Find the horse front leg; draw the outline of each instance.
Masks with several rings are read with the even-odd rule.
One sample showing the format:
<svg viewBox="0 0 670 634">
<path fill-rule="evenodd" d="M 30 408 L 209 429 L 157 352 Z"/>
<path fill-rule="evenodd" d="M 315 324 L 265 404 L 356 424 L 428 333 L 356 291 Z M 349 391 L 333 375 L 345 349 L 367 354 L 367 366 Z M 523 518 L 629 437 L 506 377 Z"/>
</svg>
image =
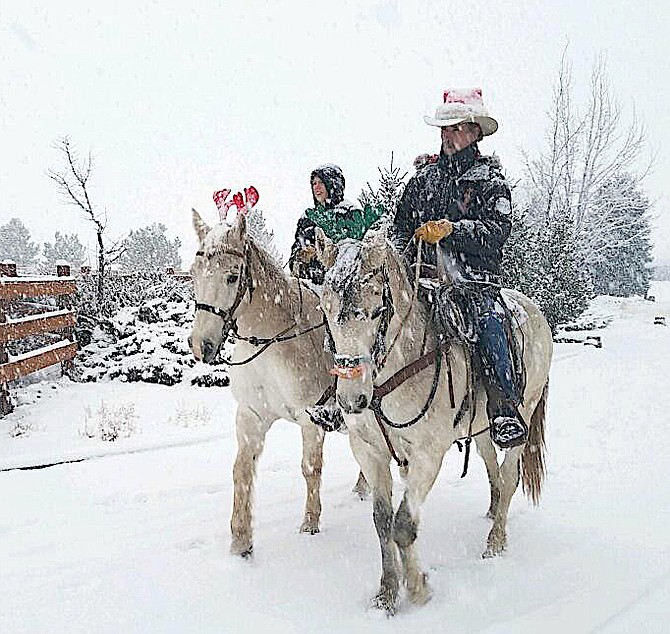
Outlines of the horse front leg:
<svg viewBox="0 0 670 634">
<path fill-rule="evenodd" d="M 417 605 L 422 605 L 429 601 L 432 595 L 427 576 L 422 569 L 416 544 L 421 506 L 434 483 L 440 468 L 443 455 L 430 457 L 422 455 L 419 463 L 415 462 L 410 463 L 406 478 L 406 491 L 400 506 L 395 516 L 393 530 L 393 537 L 398 547 L 403 567 L 404 577 L 410 602 Z"/>
<path fill-rule="evenodd" d="M 501 483 L 500 472 L 495 449 L 488 433 L 485 432 L 474 437 L 478 453 L 482 458 L 485 464 L 490 487 L 490 504 L 486 516 L 490 519 L 494 519 L 499 505 Z"/>
<path fill-rule="evenodd" d="M 236 418 L 236 433 L 238 445 L 238 450 L 233 469 L 234 492 L 233 507 L 230 525 L 232 537 L 230 550 L 232 554 L 240 555 L 245 558 L 250 556 L 253 550 L 252 519 L 254 484 L 256 473 L 257 463 L 263 449 L 265 436 L 272 423 L 263 420 L 251 410 L 247 408 L 238 407 Z"/>
<path fill-rule="evenodd" d="M 320 490 L 322 474 L 324 433 L 318 426 L 308 420 L 301 423 L 301 427 L 303 447 L 302 460 L 302 473 L 306 483 L 307 496 L 303 521 L 300 528 L 300 532 L 315 534 L 319 532 L 319 525 L 322 506 L 321 508 Z"/>
<path fill-rule="evenodd" d="M 378 609 L 385 610 L 387 614 L 392 615 L 396 613 L 400 583 L 400 572 L 397 555 L 397 548 L 392 536 L 393 528 L 392 480 L 388 457 L 379 453 L 374 446 L 363 440 L 350 428 L 350 443 L 352 450 L 371 489 L 373 508 L 373 518 L 380 545 L 382 569 L 379 591 L 372 598 L 372 606 Z"/>
<path fill-rule="evenodd" d="M 511 500 L 518 486 L 520 474 L 520 460 L 523 446 L 508 449 L 500 469 L 501 486 L 499 503 L 493 519 L 493 524 L 487 540 L 487 546 L 482 555 L 483 559 L 500 555 L 506 547 L 507 543 L 506 529 L 508 512 Z"/>
</svg>

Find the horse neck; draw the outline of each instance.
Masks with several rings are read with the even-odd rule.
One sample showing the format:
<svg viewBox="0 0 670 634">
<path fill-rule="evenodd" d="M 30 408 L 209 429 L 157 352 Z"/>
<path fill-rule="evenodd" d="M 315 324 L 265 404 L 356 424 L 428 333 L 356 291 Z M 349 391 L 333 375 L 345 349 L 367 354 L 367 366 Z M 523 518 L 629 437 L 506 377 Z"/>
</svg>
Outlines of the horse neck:
<svg viewBox="0 0 670 634">
<path fill-rule="evenodd" d="M 426 344 L 426 353 L 434 348 L 435 340 L 426 309 L 420 300 L 415 295 L 414 290 L 405 272 L 404 266 L 394 251 L 390 251 L 387 260 L 389 264 L 389 280 L 394 303 L 394 315 L 389 326 L 387 337 L 387 346 L 390 346 L 397 334 L 397 339 L 393 345 L 385 370 L 390 373 L 394 372 L 422 355 L 424 340 Z"/>
<path fill-rule="evenodd" d="M 247 262 L 250 269 L 250 276 L 253 289 L 250 300 L 248 294 L 239 311 L 237 316 L 238 328 L 241 335 L 269 336 L 294 322 L 293 307 L 294 302 L 289 280 L 280 267 L 260 248 L 249 239 L 248 244 L 249 253 Z"/>
</svg>

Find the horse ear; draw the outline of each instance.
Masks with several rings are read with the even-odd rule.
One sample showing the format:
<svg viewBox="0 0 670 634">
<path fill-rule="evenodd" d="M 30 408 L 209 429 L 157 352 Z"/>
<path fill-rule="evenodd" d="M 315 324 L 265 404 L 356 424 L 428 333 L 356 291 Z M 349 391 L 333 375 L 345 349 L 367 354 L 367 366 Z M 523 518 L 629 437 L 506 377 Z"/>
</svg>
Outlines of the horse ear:
<svg viewBox="0 0 670 634">
<path fill-rule="evenodd" d="M 246 214 L 242 213 L 238 213 L 235 221 L 230 230 L 235 239 L 242 243 L 246 242 L 247 234 L 247 223 Z"/>
<path fill-rule="evenodd" d="M 372 232 L 371 230 L 366 236 L 363 244 L 362 255 L 366 264 L 371 269 L 378 268 L 384 264 L 386 256 L 386 233 L 383 229 Z"/>
<path fill-rule="evenodd" d="M 199 213 L 192 207 L 192 221 L 194 229 L 197 235 L 200 242 L 202 243 L 205 237 L 210 230 L 210 228 L 202 219 Z"/>
<path fill-rule="evenodd" d="M 329 239 L 321 228 L 317 226 L 315 229 L 315 240 L 316 254 L 317 258 L 326 269 L 328 269 L 332 267 L 337 257 L 338 247 Z"/>
</svg>

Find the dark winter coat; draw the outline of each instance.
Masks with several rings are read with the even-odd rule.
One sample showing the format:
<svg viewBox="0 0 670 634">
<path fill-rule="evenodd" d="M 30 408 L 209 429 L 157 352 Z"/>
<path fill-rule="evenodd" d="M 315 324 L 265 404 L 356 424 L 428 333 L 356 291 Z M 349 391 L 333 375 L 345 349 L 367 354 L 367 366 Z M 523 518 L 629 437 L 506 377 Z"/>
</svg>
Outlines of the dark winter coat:
<svg viewBox="0 0 670 634">
<path fill-rule="evenodd" d="M 503 245 L 509 235 L 511 227 L 511 195 L 497 158 L 481 156 L 475 143 L 452 156 L 441 154 L 436 160 L 421 167 L 409 181 L 398 206 L 394 221 L 394 233 L 397 246 L 404 252 L 408 263 L 413 264 L 416 258 L 416 249 L 412 246 L 405 250 L 416 229 L 429 220 L 449 219 L 453 224 L 453 233 L 440 241 L 439 246 L 448 259 L 455 262 L 461 273 L 468 277 L 496 281 L 500 271 Z M 427 245 L 423 248 L 422 263 L 436 265 L 436 247 Z"/>
<path fill-rule="evenodd" d="M 314 199 L 315 206 L 306 210 L 298 222 L 289 262 L 290 271 L 298 277 L 308 279 L 318 285 L 323 284 L 324 268 L 316 259 L 304 263 L 299 256 L 305 247 L 315 245 L 315 230 L 318 225 L 328 237 L 335 242 L 348 238 L 360 240 L 372 223 L 383 214 L 381 207 L 372 207 L 368 205 L 362 210 L 351 202 L 343 199 L 345 181 L 341 171 L 336 165 L 326 165 L 315 169 L 310 176 L 310 183 L 313 176 L 318 176 L 324 183 L 328 192 L 328 197 L 324 206 Z"/>
</svg>

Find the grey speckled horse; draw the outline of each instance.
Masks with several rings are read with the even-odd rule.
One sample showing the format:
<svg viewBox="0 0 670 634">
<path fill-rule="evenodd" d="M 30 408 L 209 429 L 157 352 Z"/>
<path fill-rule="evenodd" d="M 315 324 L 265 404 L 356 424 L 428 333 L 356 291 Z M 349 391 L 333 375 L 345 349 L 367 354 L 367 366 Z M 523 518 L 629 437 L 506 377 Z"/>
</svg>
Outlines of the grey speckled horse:
<svg viewBox="0 0 670 634">
<path fill-rule="evenodd" d="M 264 346 L 241 339 L 234 347 L 231 362 L 251 361 L 230 367 L 231 390 L 237 402 L 236 427 L 238 450 L 233 470 L 234 498 L 231 522 L 231 553 L 247 556 L 252 553 L 252 517 L 253 491 L 257 462 L 262 452 L 267 432 L 276 419 L 282 418 L 300 424 L 303 446 L 302 471 L 307 487 L 307 496 L 301 532 L 318 533 L 321 510 L 320 491 L 324 432 L 309 420 L 304 408 L 314 405 L 334 379 L 329 374 L 329 357 L 324 348 L 323 316 L 318 307 L 319 297 L 294 278 L 287 276 L 269 254 L 247 235 L 245 216 L 240 214 L 231 225 L 220 224 L 210 228 L 193 209 L 193 223 L 199 242 L 199 249 L 191 269 L 194 281 L 197 310 L 190 341 L 195 358 L 207 362 L 215 357 L 222 343 L 223 324 L 235 318 L 240 337 L 275 338 L 279 333 L 288 340 L 272 344 L 255 357 Z M 366 485 L 359 479 L 358 490 Z"/>
<path fill-rule="evenodd" d="M 373 605 L 393 614 L 396 609 L 401 581 L 405 582 L 410 602 L 421 605 L 430 598 L 430 590 L 420 564 L 416 544 L 421 507 L 438 474 L 447 451 L 456 440 L 472 435 L 486 465 L 491 491 L 489 515 L 493 520 L 483 557 L 500 555 L 506 545 L 506 524 L 509 505 L 521 477 L 525 492 L 534 503 L 538 500 L 544 475 L 544 422 L 549 370 L 552 356 L 552 336 L 546 321 L 536 306 L 520 293 L 504 291 L 508 301 L 520 315 L 514 336 L 523 339 L 523 354 L 527 377 L 521 413 L 530 426 L 527 444 L 507 450 L 500 466 L 487 429 L 485 392 L 480 388 L 475 395 L 476 417 L 471 417 L 472 408 L 463 410 L 469 396 L 468 363 L 463 347 L 455 342 L 412 376 L 378 399 L 385 383 L 404 368 L 439 348 L 425 307 L 413 298 L 413 289 L 407 277 L 404 265 L 383 231 L 369 232 L 362 244 L 348 241 L 335 245 L 320 231 L 317 240 L 318 256 L 327 269 L 321 303 L 333 337 L 338 375 L 337 399 L 345 414 L 352 450 L 372 490 L 374 522 L 381 546 L 382 560 L 381 584 Z M 404 495 L 397 511 L 392 505 L 391 455 L 398 461 L 405 486 Z M 376 420 L 370 405 L 392 424 Z M 437 370 L 435 358 L 442 357 L 442 371 Z M 400 428 L 393 427 L 415 419 L 416 423 Z"/>
</svg>

